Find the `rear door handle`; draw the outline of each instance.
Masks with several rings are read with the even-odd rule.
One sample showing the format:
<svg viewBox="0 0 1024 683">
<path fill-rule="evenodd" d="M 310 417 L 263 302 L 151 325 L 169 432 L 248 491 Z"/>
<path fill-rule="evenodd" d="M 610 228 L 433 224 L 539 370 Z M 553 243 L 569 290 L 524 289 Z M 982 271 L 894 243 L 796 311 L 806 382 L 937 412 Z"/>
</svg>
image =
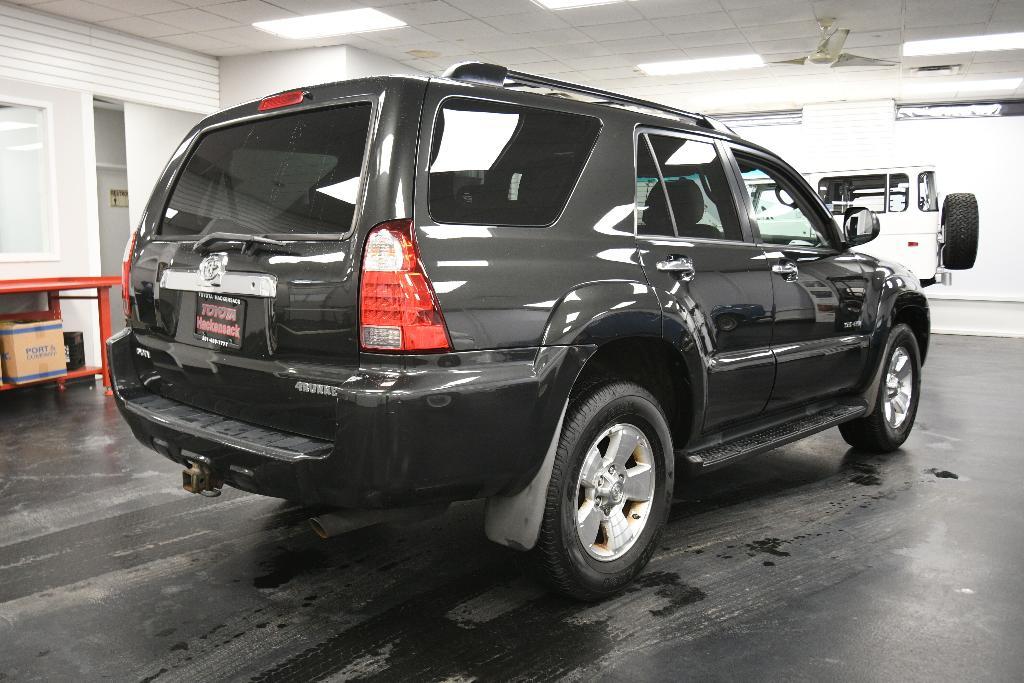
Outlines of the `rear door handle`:
<svg viewBox="0 0 1024 683">
<path fill-rule="evenodd" d="M 799 272 L 797 264 L 794 261 L 784 260 L 772 265 L 772 270 L 773 272 L 782 276 L 782 279 L 788 282 L 796 282 L 799 278 Z"/>
<path fill-rule="evenodd" d="M 692 258 L 682 255 L 670 255 L 668 259 L 657 262 L 656 267 L 659 271 L 675 273 L 684 281 L 689 281 L 693 279 L 695 275 L 695 268 Z"/>
</svg>

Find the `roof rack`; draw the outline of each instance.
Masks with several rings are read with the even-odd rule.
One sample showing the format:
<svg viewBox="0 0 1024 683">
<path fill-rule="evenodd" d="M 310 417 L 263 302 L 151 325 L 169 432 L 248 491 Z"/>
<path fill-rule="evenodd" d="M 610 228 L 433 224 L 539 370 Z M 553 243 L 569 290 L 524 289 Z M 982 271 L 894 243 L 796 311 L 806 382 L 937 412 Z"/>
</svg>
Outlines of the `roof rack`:
<svg viewBox="0 0 1024 683">
<path fill-rule="evenodd" d="M 460 81 L 500 87 L 521 85 L 546 88 L 567 93 L 573 93 L 598 98 L 599 103 L 610 104 L 629 105 L 694 120 L 699 125 L 720 132 L 732 134 L 732 130 L 723 123 L 711 117 L 698 113 L 678 109 L 653 102 L 583 85 L 512 70 L 500 65 L 478 62 L 462 62 L 451 66 L 444 73 L 442 77 Z"/>
</svg>

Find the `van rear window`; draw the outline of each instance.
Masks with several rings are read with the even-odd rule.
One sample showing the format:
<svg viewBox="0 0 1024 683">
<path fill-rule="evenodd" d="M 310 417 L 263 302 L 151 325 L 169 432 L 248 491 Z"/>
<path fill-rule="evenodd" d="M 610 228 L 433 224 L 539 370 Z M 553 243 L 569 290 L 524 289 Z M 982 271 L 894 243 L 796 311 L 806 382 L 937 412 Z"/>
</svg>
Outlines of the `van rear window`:
<svg viewBox="0 0 1024 683">
<path fill-rule="evenodd" d="M 442 223 L 524 226 L 545 226 L 553 223 L 565 206 L 595 143 L 601 124 L 597 118 L 535 108 L 454 97 L 446 101 L 438 115 L 433 135 L 429 174 L 429 212 L 433 220 Z"/>
<path fill-rule="evenodd" d="M 203 134 L 183 167 L 170 198 L 159 232 L 162 236 L 197 237 L 216 231 L 259 235 L 295 235 L 343 233 L 350 229 L 360 188 L 360 179 L 371 114 L 371 104 L 363 103 L 264 118 L 216 130 Z"/>
</svg>

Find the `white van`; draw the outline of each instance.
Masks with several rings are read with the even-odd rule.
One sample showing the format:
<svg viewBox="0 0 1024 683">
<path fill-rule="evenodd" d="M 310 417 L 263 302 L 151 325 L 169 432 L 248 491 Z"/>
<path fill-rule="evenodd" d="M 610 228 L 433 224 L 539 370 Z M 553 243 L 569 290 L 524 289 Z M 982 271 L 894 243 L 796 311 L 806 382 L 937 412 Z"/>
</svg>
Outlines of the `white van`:
<svg viewBox="0 0 1024 683">
<path fill-rule="evenodd" d="M 946 195 L 941 203 L 936 187 L 934 166 L 925 165 L 804 173 L 809 182 L 819 193 L 834 215 L 841 217 L 847 209 L 855 206 L 870 209 L 878 214 L 882 231 L 876 239 L 855 249 L 869 255 L 905 264 L 926 285 L 938 283 L 951 285 L 952 270 L 970 269 L 974 265 L 978 239 L 978 210 L 975 195 L 967 193 L 951 193 Z"/>
</svg>

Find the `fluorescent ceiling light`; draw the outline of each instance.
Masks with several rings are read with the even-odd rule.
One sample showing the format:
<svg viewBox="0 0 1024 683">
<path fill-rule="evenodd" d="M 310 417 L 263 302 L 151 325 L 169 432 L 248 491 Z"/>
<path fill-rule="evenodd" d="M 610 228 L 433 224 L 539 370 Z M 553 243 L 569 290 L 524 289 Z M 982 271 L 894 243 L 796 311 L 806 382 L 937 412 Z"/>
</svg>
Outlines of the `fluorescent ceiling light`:
<svg viewBox="0 0 1024 683">
<path fill-rule="evenodd" d="M 19 130 L 30 128 L 36 128 L 38 124 L 25 122 L 11 121 L 0 121 L 0 132 Z"/>
<path fill-rule="evenodd" d="M 42 149 L 42 143 L 40 142 L 26 144 L 6 147 L 6 149 L 12 151 L 33 151 Z"/>
<path fill-rule="evenodd" d="M 258 22 L 251 24 L 257 29 L 288 39 L 306 39 L 376 31 L 406 26 L 405 22 L 377 10 L 369 8 L 333 12 L 285 19 Z"/>
<path fill-rule="evenodd" d="M 1015 90 L 1024 82 L 1024 78 L 1014 78 L 968 81 L 936 81 L 909 83 L 905 83 L 902 89 L 904 93 L 925 94 L 940 94 Z"/>
<path fill-rule="evenodd" d="M 569 9 L 592 6 L 610 4 L 621 2 L 625 0 L 533 0 L 538 4 L 548 9 L 556 10 Z"/>
<path fill-rule="evenodd" d="M 639 64 L 639 68 L 648 75 L 657 76 L 735 70 L 763 67 L 765 64 L 760 55 L 753 54 L 733 56 L 671 61 Z"/>
<path fill-rule="evenodd" d="M 1024 49 L 1024 32 L 1012 33 L 913 41 L 905 42 L 903 46 L 903 56 L 923 56 Z"/>
</svg>

